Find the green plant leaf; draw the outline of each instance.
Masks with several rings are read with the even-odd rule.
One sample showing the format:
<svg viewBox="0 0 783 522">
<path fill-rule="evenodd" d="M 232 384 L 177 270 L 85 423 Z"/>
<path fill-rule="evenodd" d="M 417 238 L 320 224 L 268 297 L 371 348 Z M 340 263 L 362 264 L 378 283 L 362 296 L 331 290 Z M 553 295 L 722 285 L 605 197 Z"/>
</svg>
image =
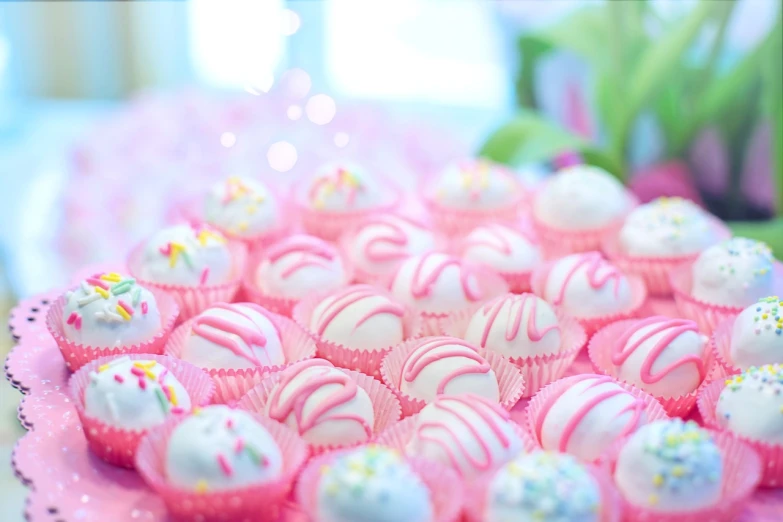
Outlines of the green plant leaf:
<svg viewBox="0 0 783 522">
<path fill-rule="evenodd" d="M 771 122 L 771 138 L 773 175 L 776 187 L 776 209 L 779 216 L 783 211 L 783 86 L 780 81 L 783 76 L 783 11 L 779 11 L 778 16 L 778 21 L 770 36 L 770 40 L 765 52 L 765 61 L 762 65 L 762 90 L 761 117 Z"/>
<path fill-rule="evenodd" d="M 765 242 L 773 251 L 773 253 L 777 259 L 783 258 L 783 218 L 777 218 L 769 221 L 755 222 L 738 221 L 736 222 L 727 221 L 727 225 L 735 236 L 745 237 Z"/>
<path fill-rule="evenodd" d="M 577 11 L 550 29 L 544 32 L 541 37 L 558 48 L 571 51 L 586 59 L 589 63 L 602 69 L 608 67 L 610 63 L 607 50 L 610 43 L 609 39 L 610 29 L 604 6 L 590 6 Z"/>
<path fill-rule="evenodd" d="M 524 35 L 519 38 L 517 46 L 520 56 L 520 68 L 517 79 L 516 87 L 517 103 L 521 106 L 531 108 L 537 108 L 537 104 L 535 92 L 535 74 L 538 61 L 552 49 L 553 45 L 548 41 L 541 37 L 534 35 Z"/>
</svg>

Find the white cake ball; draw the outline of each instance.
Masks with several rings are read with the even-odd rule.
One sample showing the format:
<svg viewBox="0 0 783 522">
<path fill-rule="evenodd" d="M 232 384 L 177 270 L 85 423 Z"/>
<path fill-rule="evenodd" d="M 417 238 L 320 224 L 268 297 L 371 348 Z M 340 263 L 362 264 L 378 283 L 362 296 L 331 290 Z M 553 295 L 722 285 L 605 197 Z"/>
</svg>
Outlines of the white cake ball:
<svg viewBox="0 0 783 522">
<path fill-rule="evenodd" d="M 367 209 L 383 203 L 383 190 L 371 176 L 358 166 L 325 165 L 310 181 L 305 195 L 307 203 L 314 209 L 327 212 Z"/>
<path fill-rule="evenodd" d="M 511 358 L 525 358 L 552 354 L 560 351 L 561 341 L 561 334 L 556 314 L 549 304 L 532 294 L 506 294 L 490 301 L 476 311 L 471 319 L 464 337 L 470 343 L 479 347 L 494 351 Z"/>
<path fill-rule="evenodd" d="M 768 364 L 783 363 L 783 301 L 776 296 L 770 296 L 762 299 L 746 308 L 735 320 L 731 337 L 730 351 L 731 361 L 734 365 L 744 370 L 754 366 L 762 366 Z"/>
<path fill-rule="evenodd" d="M 567 314 L 577 317 L 594 317 L 621 312 L 629 309 L 633 304 L 631 290 L 627 277 L 612 264 L 605 260 L 598 251 L 568 255 L 556 261 L 546 276 L 544 298 L 549 302 L 562 308 Z"/>
<path fill-rule="evenodd" d="M 163 423 L 169 415 L 189 411 L 191 407 L 190 397 L 181 383 L 163 366 L 152 360 L 132 360 L 126 356 L 115 359 L 90 374 L 90 384 L 84 392 L 84 404 L 86 414 L 114 427 L 124 429 L 143 430 Z"/>
<path fill-rule="evenodd" d="M 219 232 L 203 227 L 192 227 L 188 225 L 177 225 L 160 231 L 147 241 L 138 273 L 140 278 L 159 283 L 186 286 L 212 285 L 226 282 L 232 276 L 232 258 L 225 239 Z"/>
<path fill-rule="evenodd" d="M 390 213 L 384 213 L 370 216 L 363 220 L 352 236 L 348 251 L 352 261 L 358 269 L 373 275 L 391 275 L 407 257 L 423 254 L 435 248 L 435 238 L 433 232 L 422 223 L 410 218 Z"/>
<path fill-rule="evenodd" d="M 477 351 L 476 347 L 460 339 L 448 337 L 429 337 L 422 340 L 421 344 L 410 352 L 404 360 L 399 386 L 401 392 L 415 398 L 430 402 L 440 395 L 457 395 L 465 393 L 472 393 L 486 398 L 495 403 L 499 402 L 499 387 L 496 375 L 486 360 Z"/>
<path fill-rule="evenodd" d="M 336 291 L 325 298 L 313 311 L 310 326 L 311 330 L 322 339 L 354 349 L 369 350 L 378 350 L 390 347 L 403 341 L 405 308 L 385 293 L 369 285 L 354 285 Z"/>
<path fill-rule="evenodd" d="M 256 270 L 256 283 L 261 290 L 271 295 L 300 299 L 315 291 L 326 291 L 338 288 L 346 283 L 346 272 L 337 250 L 330 244 L 313 236 L 301 235 L 293 235 L 274 244 L 266 251 Z"/>
<path fill-rule="evenodd" d="M 464 260 L 486 265 L 500 272 L 523 272 L 532 270 L 542 262 L 542 253 L 532 233 L 524 230 L 520 227 L 515 227 L 494 223 L 490 223 L 476 228 L 468 235 L 463 244 L 462 256 Z"/>
<path fill-rule="evenodd" d="M 598 522 L 601 518 L 601 497 L 599 487 L 592 475 L 574 458 L 566 454 L 542 451 L 529 454 L 523 454 L 507 464 L 496 473 L 487 490 L 486 511 L 484 521 L 489 522 L 510 522 L 539 520 L 549 522 Z"/>
<path fill-rule="evenodd" d="M 660 316 L 653 316 L 633 322 L 618 339 L 612 340 L 611 350 L 612 362 L 617 368 L 616 378 L 632 384 L 657 397 L 673 398 L 693 392 L 705 378 L 709 369 L 703 361 L 707 338 L 700 334 L 696 322 Z"/>
<path fill-rule="evenodd" d="M 640 428 L 621 449 L 618 456 L 614 475 L 617 487 L 629 503 L 662 512 L 679 512 L 695 510 L 715 505 L 721 497 L 723 464 L 721 454 L 708 433 L 692 421 L 684 422 L 679 418 L 654 422 Z"/>
<path fill-rule="evenodd" d="M 609 377 L 589 374 L 585 374 L 568 378 L 571 385 L 546 408 L 540 412 L 536 425 L 537 435 L 544 449 L 570 453 L 586 461 L 591 461 L 597 458 L 617 440 L 633 432 L 646 422 L 645 403 L 631 394 Z"/>
<path fill-rule="evenodd" d="M 268 232 L 278 226 L 279 219 L 277 202 L 265 185 L 253 179 L 246 177 L 232 176 L 213 185 L 205 200 L 205 216 L 208 223 L 222 230 L 239 237 L 253 237 Z"/>
<path fill-rule="evenodd" d="M 340 456 L 323 469 L 317 490 L 317 501 L 318 521 L 326 522 L 430 522 L 434 520 L 433 508 L 428 488 L 421 479 L 396 451 L 379 446 L 369 445 Z"/>
<path fill-rule="evenodd" d="M 474 303 L 494 297 L 488 290 L 481 288 L 474 267 L 466 264 L 458 258 L 440 253 L 431 252 L 423 255 L 409 258 L 400 267 L 391 283 L 391 290 L 395 297 L 408 306 L 421 311 L 433 313 L 443 313 L 463 309 Z"/>
<path fill-rule="evenodd" d="M 317 445 L 348 445 L 367 441 L 373 435 L 374 417 L 373 406 L 367 392 L 358 386 L 348 375 L 324 359 L 310 359 L 295 364 L 282 371 L 279 382 L 270 393 L 266 407 L 266 415 L 287 425 L 298 432 L 307 442 Z"/>
<path fill-rule="evenodd" d="M 246 369 L 255 367 L 281 365 L 285 362 L 279 331 L 273 320 L 272 314 L 260 306 L 252 303 L 219 303 L 213 305 L 194 318 L 191 324 L 191 334 L 185 342 L 180 358 L 202 368 Z"/>
<path fill-rule="evenodd" d="M 228 490 L 271 481 L 279 477 L 282 471 L 283 459 L 280 448 L 269 432 L 248 413 L 220 405 L 203 408 L 185 419 L 175 427 L 168 441 L 166 456 L 166 473 L 169 483 L 179 487 L 200 492 Z"/>
<path fill-rule="evenodd" d="M 773 364 L 757 368 L 753 367 L 739 375 L 734 376 L 726 381 L 726 386 L 720 394 L 716 410 L 717 421 L 724 427 L 738 435 L 770 444 L 783 444 L 783 364 Z"/>
<path fill-rule="evenodd" d="M 632 207 L 632 200 L 624 186 L 606 171 L 597 167 L 585 165 L 577 165 L 561 170 L 545 182 L 534 201 L 534 214 L 542 222 L 550 226 L 570 230 L 583 230 L 603 227 L 620 218 Z"/>
<path fill-rule="evenodd" d="M 720 235 L 713 225 L 708 214 L 691 201 L 680 198 L 661 197 L 649 203 L 639 206 L 628 215 L 619 236 L 623 252 L 631 256 L 650 257 L 663 257 L 680 256 L 698 253 L 720 241 Z"/>
<path fill-rule="evenodd" d="M 440 462 L 455 469 L 466 479 L 472 479 L 483 473 L 494 471 L 524 450 L 522 442 L 514 428 L 507 411 L 483 397 L 470 394 L 463 394 L 455 396 L 440 396 L 417 413 L 415 430 L 405 450 L 408 455 L 421 457 Z"/>
<path fill-rule="evenodd" d="M 774 294 L 775 288 L 775 276 L 772 253 L 766 244 L 754 240 L 736 237 L 718 244 L 703 251 L 692 267 L 693 277 L 692 296 L 708 303 L 734 307 L 747 307 L 761 298 Z"/>
<path fill-rule="evenodd" d="M 161 329 L 161 318 L 154 295 L 131 278 L 115 273 L 100 273 L 88 278 L 80 283 L 79 287 L 67 293 L 62 315 L 63 328 L 66 338 L 73 342 L 98 348 L 128 346 L 151 340 Z"/>
<path fill-rule="evenodd" d="M 491 209 L 514 202 L 519 196 L 521 189 L 511 172 L 482 158 L 473 160 L 463 160 L 447 166 L 436 179 L 430 189 L 436 201 L 442 206 L 463 209 Z"/>
</svg>

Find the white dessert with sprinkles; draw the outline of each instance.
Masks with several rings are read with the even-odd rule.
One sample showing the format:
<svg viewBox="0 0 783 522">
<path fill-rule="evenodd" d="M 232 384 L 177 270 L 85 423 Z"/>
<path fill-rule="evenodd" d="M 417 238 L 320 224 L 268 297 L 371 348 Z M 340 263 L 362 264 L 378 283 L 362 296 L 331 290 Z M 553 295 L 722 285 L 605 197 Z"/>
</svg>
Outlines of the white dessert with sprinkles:
<svg viewBox="0 0 783 522">
<path fill-rule="evenodd" d="M 756 303 L 749 306 L 735 319 L 731 335 L 730 350 L 731 363 L 744 370 L 754 366 L 762 366 L 768 364 L 783 363 L 783 300 L 777 296 L 770 296 L 761 299 Z"/>
<path fill-rule="evenodd" d="M 729 378 L 719 397 L 716 407 L 716 416 L 718 424 L 735 434 L 756 441 L 779 445 L 783 444 L 783 364 L 771 364 L 760 367 L 752 367 L 741 374 Z"/>
<path fill-rule="evenodd" d="M 207 196 L 205 203 L 205 216 L 208 223 L 217 228 L 234 236 L 246 238 L 262 235 L 276 228 L 279 223 L 279 212 L 277 203 L 269 190 L 260 182 L 247 177 L 232 176 L 214 185 Z"/>
<path fill-rule="evenodd" d="M 161 316 L 154 295 L 131 278 L 112 272 L 110 273 L 98 273 L 82 281 L 77 288 L 67 293 L 62 315 L 64 336 L 70 341 L 84 345 L 99 348 L 127 346 L 144 342 L 153 338 L 161 329 Z"/>
</svg>

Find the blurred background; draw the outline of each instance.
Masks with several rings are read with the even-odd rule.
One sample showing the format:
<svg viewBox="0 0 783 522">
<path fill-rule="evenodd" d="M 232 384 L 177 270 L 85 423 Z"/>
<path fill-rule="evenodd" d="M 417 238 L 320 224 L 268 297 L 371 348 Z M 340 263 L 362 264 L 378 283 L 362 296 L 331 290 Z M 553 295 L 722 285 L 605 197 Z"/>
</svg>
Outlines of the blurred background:
<svg viewBox="0 0 783 522">
<path fill-rule="evenodd" d="M 783 68 L 780 0 L 513 0 L 501 1 L 375 0 L 195 0 L 176 2 L 0 2 L 0 324 L 17 299 L 64 284 L 70 272 L 87 263 L 122 259 L 128 247 L 168 219 L 174 207 L 229 173 L 252 173 L 285 184 L 333 158 L 349 158 L 410 186 L 454 158 L 479 153 L 512 166 L 531 184 L 559 166 L 578 161 L 597 164 L 624 180 L 645 201 L 664 194 L 691 197 L 728 222 L 736 232 L 767 241 L 783 256 Z M 11 447 L 21 431 L 15 416 L 16 392 L 0 383 L 0 498 L 4 521 L 21 519 L 23 496 L 9 469 Z M 11 347 L 5 323 L 0 331 L 0 355 Z"/>
</svg>

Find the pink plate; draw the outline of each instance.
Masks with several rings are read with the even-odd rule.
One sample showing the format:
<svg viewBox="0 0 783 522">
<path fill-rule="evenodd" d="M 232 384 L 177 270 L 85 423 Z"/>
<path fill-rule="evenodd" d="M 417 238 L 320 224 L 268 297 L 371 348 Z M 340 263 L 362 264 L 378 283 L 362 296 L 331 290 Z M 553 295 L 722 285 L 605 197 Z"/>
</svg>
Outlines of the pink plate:
<svg viewBox="0 0 783 522">
<path fill-rule="evenodd" d="M 19 419 L 30 432 L 18 442 L 13 455 L 13 465 L 20 480 L 30 487 L 25 514 L 31 522 L 139 522 L 169 522 L 162 503 L 134 472 L 107 465 L 89 453 L 76 413 L 66 392 L 68 374 L 58 348 L 47 332 L 44 320 L 49 303 L 61 294 L 61 289 L 24 300 L 12 312 L 9 324 L 18 345 L 8 357 L 5 368 L 8 380 L 26 395 L 19 409 Z M 783 488 L 758 491 L 738 522 L 772 522 L 780 520 L 779 514 L 783 508 Z M 290 504 L 280 522 L 309 522 L 294 504 Z M 589 359 L 582 353 L 566 375 L 591 371 Z M 516 418 L 523 411 L 526 401 L 521 401 L 511 413 Z"/>
</svg>

